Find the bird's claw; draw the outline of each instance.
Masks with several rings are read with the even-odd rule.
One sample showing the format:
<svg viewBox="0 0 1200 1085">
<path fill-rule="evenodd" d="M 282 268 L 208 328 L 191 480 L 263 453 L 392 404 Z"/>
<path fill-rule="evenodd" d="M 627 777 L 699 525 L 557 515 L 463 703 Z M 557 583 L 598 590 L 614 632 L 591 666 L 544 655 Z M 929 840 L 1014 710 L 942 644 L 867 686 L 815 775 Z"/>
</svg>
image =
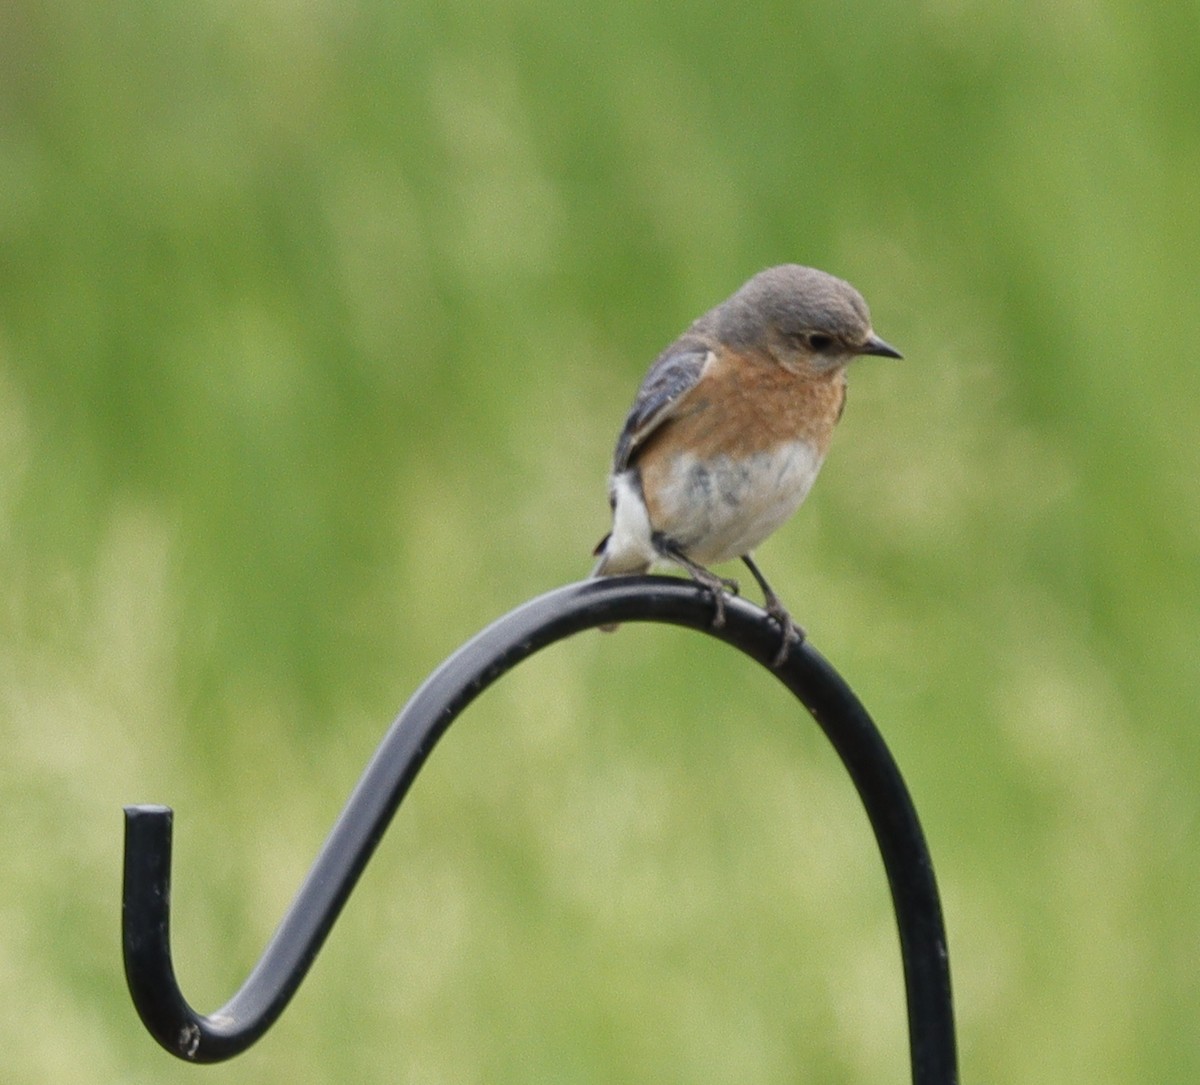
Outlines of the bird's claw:
<svg viewBox="0 0 1200 1085">
<path fill-rule="evenodd" d="M 711 624 L 711 628 L 720 629 L 724 627 L 726 620 L 725 596 L 728 594 L 736 596 L 739 592 L 739 586 L 736 580 L 714 577 L 713 582 L 707 585 L 714 601 L 714 614 Z"/>
<path fill-rule="evenodd" d="M 772 667 L 778 669 L 787 660 L 793 644 L 801 644 L 806 638 L 806 631 L 794 621 L 788 612 L 777 599 L 767 601 L 766 609 L 767 613 L 779 626 L 782 634 L 782 638 L 779 649 L 772 662 Z"/>
</svg>

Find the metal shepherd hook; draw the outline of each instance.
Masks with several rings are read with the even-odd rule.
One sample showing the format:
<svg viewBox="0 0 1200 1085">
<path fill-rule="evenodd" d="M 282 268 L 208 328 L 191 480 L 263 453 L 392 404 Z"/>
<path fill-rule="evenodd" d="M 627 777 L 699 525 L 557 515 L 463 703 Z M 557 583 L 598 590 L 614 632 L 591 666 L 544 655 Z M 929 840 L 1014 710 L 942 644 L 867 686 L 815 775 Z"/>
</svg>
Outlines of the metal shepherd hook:
<svg viewBox="0 0 1200 1085">
<path fill-rule="evenodd" d="M 172 963 L 169 933 L 172 811 L 160 805 L 126 807 L 123 919 L 124 966 L 132 999 L 145 1026 L 165 1049 L 184 1060 L 206 1064 L 228 1059 L 246 1050 L 271 1027 L 295 993 L 408 789 L 436 743 L 458 714 L 491 683 L 540 649 L 583 630 L 619 622 L 646 621 L 670 623 L 706 632 L 754 658 L 793 692 L 821 726 L 845 765 L 868 815 L 886 868 L 898 924 L 907 996 L 913 1085 L 954 1085 L 958 1076 L 946 936 L 932 865 L 913 804 L 896 765 L 869 715 L 844 681 L 807 642 L 794 645 L 780 667 L 770 667 L 779 647 L 779 626 L 760 609 L 736 597 L 727 601 L 725 625 L 712 629 L 712 596 L 687 580 L 661 577 L 623 577 L 572 584 L 530 601 L 496 621 L 453 654 L 419 688 L 382 740 L 291 906 L 249 977 L 226 1004 L 207 1016 L 194 1011 L 179 990 Z"/>
</svg>

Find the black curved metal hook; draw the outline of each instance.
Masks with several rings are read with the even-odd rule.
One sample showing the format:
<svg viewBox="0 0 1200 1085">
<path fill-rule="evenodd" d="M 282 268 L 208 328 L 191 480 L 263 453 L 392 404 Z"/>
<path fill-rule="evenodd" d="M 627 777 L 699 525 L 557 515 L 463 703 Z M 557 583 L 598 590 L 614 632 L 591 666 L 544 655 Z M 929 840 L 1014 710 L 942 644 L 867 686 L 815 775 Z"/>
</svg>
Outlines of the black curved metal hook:
<svg viewBox="0 0 1200 1085">
<path fill-rule="evenodd" d="M 779 629 L 763 611 L 740 599 L 729 600 L 724 628 L 712 630 L 712 597 L 687 580 L 660 577 L 626 577 L 579 582 L 534 599 L 491 624 L 446 660 L 419 688 L 382 740 L 288 911 L 246 982 L 224 1006 L 208 1016 L 196 1013 L 181 994 L 173 970 L 169 938 L 172 811 L 164 806 L 143 805 L 126 807 L 123 924 L 125 970 L 132 998 L 145 1026 L 167 1051 L 190 1062 L 217 1062 L 245 1051 L 275 1022 L 301 982 L 403 798 L 438 739 L 467 704 L 495 680 L 539 649 L 582 630 L 614 622 L 649 621 L 672 623 L 704 631 L 736 647 L 768 668 L 779 646 Z M 773 673 L 801 700 L 828 736 L 852 778 L 869 817 L 886 869 L 898 923 L 907 996 L 913 1085 L 953 1085 L 958 1077 L 946 937 L 932 865 L 911 798 L 880 734 L 851 689 L 817 652 L 802 642 Z"/>
</svg>

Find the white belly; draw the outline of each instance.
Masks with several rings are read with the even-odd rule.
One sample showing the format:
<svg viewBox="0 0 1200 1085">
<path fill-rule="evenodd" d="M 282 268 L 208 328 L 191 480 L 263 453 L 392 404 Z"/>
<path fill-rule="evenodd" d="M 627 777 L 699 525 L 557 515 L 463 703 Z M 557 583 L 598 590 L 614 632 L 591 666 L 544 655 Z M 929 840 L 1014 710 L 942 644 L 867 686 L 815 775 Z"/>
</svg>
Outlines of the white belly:
<svg viewBox="0 0 1200 1085">
<path fill-rule="evenodd" d="M 722 456 L 701 462 L 688 455 L 678 456 L 671 464 L 654 502 L 655 516 L 652 522 L 641 494 L 627 473 L 614 478 L 614 528 L 600 567 L 608 573 L 642 570 L 657 558 L 651 536 L 660 532 L 678 545 L 689 558 L 703 565 L 734 559 L 751 552 L 794 513 L 810 490 L 823 458 L 809 442 L 795 441 L 742 460 Z"/>
<path fill-rule="evenodd" d="M 762 452 L 741 460 L 722 457 L 700 462 L 687 455 L 676 458 L 655 501 L 657 518 L 652 527 L 675 540 L 691 559 L 705 565 L 733 559 L 749 553 L 778 528 L 797 510 L 809 491 L 823 459 L 808 441 L 793 441 L 771 452 Z"/>
</svg>

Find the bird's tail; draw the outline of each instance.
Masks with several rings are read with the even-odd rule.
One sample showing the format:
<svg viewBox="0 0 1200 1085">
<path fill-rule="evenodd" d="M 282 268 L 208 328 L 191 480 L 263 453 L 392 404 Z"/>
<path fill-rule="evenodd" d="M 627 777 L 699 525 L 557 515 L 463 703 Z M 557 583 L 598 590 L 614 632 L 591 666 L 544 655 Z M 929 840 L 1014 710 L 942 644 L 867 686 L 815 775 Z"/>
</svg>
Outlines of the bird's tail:
<svg viewBox="0 0 1200 1085">
<path fill-rule="evenodd" d="M 647 573 L 650 568 L 650 563 L 615 562 L 608 548 L 611 537 L 611 532 L 598 543 L 593 552 L 597 559 L 589 578 L 623 575 L 638 575 Z M 597 627 L 603 632 L 615 632 L 620 626 L 615 623 Z"/>
<path fill-rule="evenodd" d="M 595 578 L 608 575 L 607 568 L 608 562 L 607 545 L 611 537 L 611 533 L 605 535 L 596 546 L 593 551 L 593 556 L 597 559 L 593 567 L 589 578 Z"/>
<path fill-rule="evenodd" d="M 640 558 L 633 558 L 629 555 L 617 555 L 611 552 L 610 545 L 611 533 L 604 536 L 594 549 L 593 554 L 597 559 L 589 578 L 623 575 L 642 575 L 650 571 L 651 563 Z"/>
</svg>

